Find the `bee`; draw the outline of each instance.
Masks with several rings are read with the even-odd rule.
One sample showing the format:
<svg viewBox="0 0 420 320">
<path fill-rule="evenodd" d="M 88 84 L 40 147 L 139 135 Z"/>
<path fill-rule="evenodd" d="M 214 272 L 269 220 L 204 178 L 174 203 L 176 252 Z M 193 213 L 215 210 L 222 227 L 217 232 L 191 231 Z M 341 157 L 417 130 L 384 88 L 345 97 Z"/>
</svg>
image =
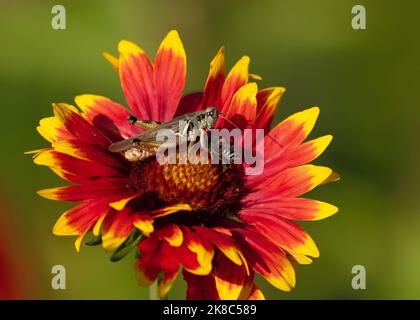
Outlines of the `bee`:
<svg viewBox="0 0 420 320">
<path fill-rule="evenodd" d="M 114 153 L 119 152 L 123 152 L 126 159 L 130 161 L 141 161 L 155 155 L 157 151 L 163 142 L 157 140 L 156 138 L 159 130 L 166 129 L 172 130 L 181 138 L 191 141 L 196 139 L 196 136 L 192 133 L 197 130 L 208 130 L 214 127 L 220 114 L 215 107 L 209 107 L 204 110 L 185 114 L 177 117 L 165 123 L 161 123 L 153 121 L 137 119 L 135 116 L 128 116 L 128 122 L 148 131 L 133 137 L 116 142 L 109 146 L 109 151 Z"/>
</svg>

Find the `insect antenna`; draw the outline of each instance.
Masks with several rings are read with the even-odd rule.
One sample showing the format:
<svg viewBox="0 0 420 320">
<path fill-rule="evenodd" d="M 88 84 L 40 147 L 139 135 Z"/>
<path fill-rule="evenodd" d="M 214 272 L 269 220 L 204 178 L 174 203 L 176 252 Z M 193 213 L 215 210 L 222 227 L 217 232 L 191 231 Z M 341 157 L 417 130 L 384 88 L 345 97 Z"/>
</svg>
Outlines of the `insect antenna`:
<svg viewBox="0 0 420 320">
<path fill-rule="evenodd" d="M 224 114 L 220 113 L 219 116 L 223 119 L 225 120 L 232 125 L 237 128 L 239 128 L 234 122 L 227 118 Z M 267 133 L 266 136 L 267 136 L 275 143 L 281 148 L 284 148 L 284 146 L 273 137 L 269 134 L 271 133 Z"/>
<path fill-rule="evenodd" d="M 233 125 L 234 127 L 240 129 L 236 124 L 221 113 L 219 113 L 219 115 L 222 119 L 226 120 L 229 124 Z"/>
</svg>

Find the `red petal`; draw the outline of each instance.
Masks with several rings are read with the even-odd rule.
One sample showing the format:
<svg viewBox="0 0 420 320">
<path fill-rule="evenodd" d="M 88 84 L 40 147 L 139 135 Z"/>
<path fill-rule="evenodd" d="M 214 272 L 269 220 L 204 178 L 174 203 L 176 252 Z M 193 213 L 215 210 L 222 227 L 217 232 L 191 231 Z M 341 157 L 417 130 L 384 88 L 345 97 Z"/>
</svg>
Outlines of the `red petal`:
<svg viewBox="0 0 420 320">
<path fill-rule="evenodd" d="M 181 41 L 177 32 L 173 30 L 171 30 L 162 42 L 158 51 L 155 61 L 154 68 L 154 80 L 156 91 L 157 104 L 155 107 L 158 111 L 159 116 L 157 120 L 162 122 L 166 122 L 172 119 L 176 111 L 179 102 L 182 96 L 182 92 L 185 85 L 186 71 L 186 55 Z"/>
<path fill-rule="evenodd" d="M 162 251 L 162 242 L 158 240 L 154 237 L 150 237 L 143 240 L 137 245 L 140 251 L 140 256 L 136 264 L 138 281 L 141 286 L 148 286 L 153 283 L 156 279 L 158 274 L 161 270 Z"/>
<path fill-rule="evenodd" d="M 60 218 L 57 222 L 53 230 L 54 234 L 61 235 L 75 235 L 85 231 L 92 227 L 103 213 L 109 209 L 106 203 L 98 201 L 86 201 L 81 204 L 65 212 Z"/>
<path fill-rule="evenodd" d="M 214 254 L 214 249 L 212 244 L 191 229 L 187 227 L 183 227 L 182 229 L 184 236 L 184 244 L 179 248 L 185 250 L 185 246 L 191 252 L 195 254 L 195 261 L 198 262 L 198 267 L 192 267 L 194 268 L 187 267 L 184 263 L 184 267 L 190 272 L 199 275 L 206 275 L 210 273 L 212 269 L 212 261 Z"/>
<path fill-rule="evenodd" d="M 223 85 L 221 99 L 221 103 L 222 105 L 220 109 L 223 114 L 226 114 L 231 102 L 232 98 L 239 88 L 240 88 L 248 82 L 248 68 L 250 60 L 246 55 L 239 60 L 231 70 L 226 78 Z"/>
<path fill-rule="evenodd" d="M 75 158 L 92 162 L 96 162 L 100 161 L 103 165 L 113 166 L 128 170 L 129 166 L 128 162 L 119 154 L 115 154 L 111 153 L 107 150 L 101 147 L 83 142 L 79 140 L 61 140 L 51 144 L 55 151 L 71 156 Z"/>
<path fill-rule="evenodd" d="M 178 269 L 180 262 L 176 248 L 165 242 L 162 242 L 162 255 L 161 268 L 164 272 L 166 274 L 170 275 L 176 272 Z"/>
<path fill-rule="evenodd" d="M 247 205 L 247 209 L 241 211 L 241 214 L 248 215 L 252 215 L 255 210 L 269 214 L 293 220 L 320 220 L 335 214 L 338 210 L 338 208 L 327 203 L 305 198 L 284 198 L 278 195 L 274 195 L 269 197 L 265 197 L 251 201 Z"/>
<path fill-rule="evenodd" d="M 178 253 L 176 249 L 165 242 L 162 243 L 162 248 L 161 252 L 162 256 L 161 267 L 163 273 L 163 277 L 159 283 L 159 293 L 161 298 L 166 297 L 173 284 L 176 279 L 180 262 L 178 257 Z"/>
<path fill-rule="evenodd" d="M 241 213 L 241 219 L 249 224 L 251 224 L 263 235 L 276 245 L 290 252 L 294 252 L 303 255 L 308 255 L 314 257 L 319 257 L 319 252 L 314 242 L 311 238 L 301 227 L 294 223 L 282 218 L 267 214 L 263 212 L 254 211 L 251 215 L 248 210 L 248 214 Z"/>
<path fill-rule="evenodd" d="M 154 84 L 153 66 L 149 59 L 141 48 L 131 42 L 123 40 L 119 44 L 118 49 L 120 53 L 119 68 L 119 72 L 122 88 L 128 104 L 131 108 L 137 117 L 146 120 L 153 120 L 158 121 L 157 99 Z"/>
<path fill-rule="evenodd" d="M 177 110 L 175 114 L 175 117 L 183 115 L 190 112 L 195 112 L 203 109 L 201 102 L 202 101 L 203 93 L 201 92 L 195 92 L 186 95 L 182 97 L 178 106 Z"/>
<path fill-rule="evenodd" d="M 200 227 L 198 226 L 193 228 L 197 231 L 197 233 L 201 235 L 210 241 L 228 258 L 235 264 L 240 266 L 245 264 L 247 269 L 246 261 L 243 256 L 243 255 L 238 246 L 235 242 L 232 237 L 228 235 L 206 227 Z"/>
<path fill-rule="evenodd" d="M 237 240 L 241 245 L 243 251 L 248 262 L 255 272 L 260 274 L 275 287 L 284 291 L 289 291 L 295 284 L 295 274 L 293 268 L 283 252 L 272 243 L 262 236 L 257 233 L 243 229 L 235 229 L 235 235 Z"/>
<path fill-rule="evenodd" d="M 244 286 L 246 275 L 246 269 L 242 266 L 238 266 L 232 262 L 223 255 L 219 254 L 215 259 L 214 264 L 215 265 L 214 269 L 213 274 L 215 278 L 215 282 L 219 297 L 223 300 L 235 300 L 239 297 Z"/>
<path fill-rule="evenodd" d="M 95 180 L 99 178 L 110 177 L 118 177 L 123 178 L 127 176 L 127 172 L 125 170 L 114 167 L 102 165 L 100 162 L 94 162 L 82 160 L 51 150 L 40 152 L 34 159 L 35 164 L 48 166 L 63 178 L 73 182 L 80 183 L 89 180 Z"/>
<path fill-rule="evenodd" d="M 210 106 L 214 106 L 221 110 L 222 108 L 222 104 L 221 100 L 222 94 L 222 90 L 225 79 L 225 69 L 224 46 L 218 52 L 210 64 L 210 68 L 204 91 L 203 98 L 203 109 Z"/>
<path fill-rule="evenodd" d="M 76 250 L 79 251 L 83 237 L 88 231 L 92 230 L 97 221 L 106 213 L 109 209 L 108 205 L 104 202 L 94 201 L 86 201 L 81 204 L 67 211 L 62 215 L 60 217 L 54 226 L 53 233 L 57 235 L 62 235 L 66 236 L 71 235 L 79 235 L 75 243 Z"/>
<path fill-rule="evenodd" d="M 61 121 L 54 116 L 52 117 L 47 117 L 40 120 L 37 130 L 47 141 L 52 142 L 58 141 L 64 139 L 70 139 L 74 138 L 72 134 L 68 132 Z"/>
<path fill-rule="evenodd" d="M 256 104 L 257 106 L 256 96 L 258 89 L 256 83 L 250 83 L 241 87 L 234 95 L 228 108 L 225 110 L 224 115 L 240 129 L 253 127 L 252 126 L 255 120 L 256 114 Z M 231 126 L 226 123 L 219 126 L 230 128 Z"/>
<path fill-rule="evenodd" d="M 305 165 L 293 168 L 282 171 L 275 175 L 267 179 L 267 177 L 252 176 L 248 176 L 247 181 L 248 185 L 258 191 L 251 193 L 248 197 L 249 200 L 256 200 L 276 194 L 281 197 L 296 197 L 308 192 L 326 180 L 331 174 L 332 170 L 326 167 L 310 165 Z"/>
<path fill-rule="evenodd" d="M 174 247 L 178 247 L 182 245 L 183 241 L 183 234 L 181 228 L 174 224 L 170 224 L 156 230 L 156 235 L 158 239 L 167 241 L 169 245 L 173 246 Z"/>
<path fill-rule="evenodd" d="M 127 189 L 128 179 L 120 179 L 98 178 L 100 179 L 90 182 L 86 182 L 85 184 L 46 189 L 40 190 L 38 193 L 42 196 L 51 200 L 70 201 L 77 202 L 92 199 L 106 199 L 107 202 L 113 202 L 133 194 L 130 189 Z"/>
<path fill-rule="evenodd" d="M 185 270 L 183 270 L 183 277 L 187 284 L 187 300 L 219 300 L 219 298 L 216 287 L 213 275 L 203 276 L 199 276 L 192 274 Z"/>
<path fill-rule="evenodd" d="M 180 262 L 186 270 L 196 270 L 200 268 L 200 265 L 198 261 L 197 256 L 194 252 L 190 251 L 186 245 L 184 244 L 177 248 L 176 247 L 177 252 Z"/>
<path fill-rule="evenodd" d="M 126 210 L 119 211 L 111 210 L 108 214 L 103 223 L 102 228 L 102 245 L 106 251 L 111 251 L 115 249 L 121 245 L 127 238 L 133 229 L 134 228 L 133 223 L 134 218 L 130 211 Z"/>
<path fill-rule="evenodd" d="M 319 108 L 314 107 L 303 111 L 296 113 L 279 123 L 275 128 L 270 131 L 264 140 L 264 155 L 267 161 L 276 156 L 279 151 L 285 150 L 291 146 L 298 145 L 304 141 L 313 128 L 319 114 Z"/>
<path fill-rule="evenodd" d="M 300 144 L 291 146 L 287 148 L 277 148 L 276 152 L 271 151 L 267 154 L 264 154 L 264 172 L 258 176 L 248 177 L 254 181 L 262 181 L 286 169 L 303 165 L 310 162 L 318 157 L 327 147 L 332 140 L 332 136 L 328 135 Z M 271 139 L 271 136 L 266 136 L 265 139 Z"/>
<path fill-rule="evenodd" d="M 265 135 L 270 131 L 272 121 L 277 110 L 278 104 L 282 96 L 285 91 L 285 89 L 281 87 L 275 87 L 273 88 L 269 88 L 259 91 L 256 97 L 257 99 L 257 115 L 256 120 L 254 126 L 256 128 L 261 128 L 265 130 Z"/>
<path fill-rule="evenodd" d="M 57 118 L 63 123 L 68 132 L 72 134 L 76 140 L 80 140 L 87 143 L 100 146 L 107 149 L 111 141 L 107 138 L 97 129 L 86 120 L 70 106 L 65 104 L 59 104 L 53 104 L 54 113 Z"/>
<path fill-rule="evenodd" d="M 80 95 L 75 98 L 76 104 L 82 109 L 84 117 L 91 123 L 108 137 L 111 141 L 116 141 L 134 136 L 142 132 L 142 129 L 136 126 L 129 124 L 127 119 L 130 114 L 130 112 L 120 104 L 116 103 L 109 99 L 104 97 L 92 95 Z"/>
</svg>

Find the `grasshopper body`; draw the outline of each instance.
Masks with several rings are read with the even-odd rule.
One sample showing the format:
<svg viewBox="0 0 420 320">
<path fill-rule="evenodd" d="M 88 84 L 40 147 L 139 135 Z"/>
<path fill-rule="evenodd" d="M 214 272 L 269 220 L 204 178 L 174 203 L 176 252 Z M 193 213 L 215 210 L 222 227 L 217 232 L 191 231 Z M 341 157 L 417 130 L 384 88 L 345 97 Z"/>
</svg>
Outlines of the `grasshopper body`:
<svg viewBox="0 0 420 320">
<path fill-rule="evenodd" d="M 143 120 L 139 120 L 131 115 L 128 119 L 129 122 L 142 128 L 148 130 L 145 133 L 120 141 L 114 143 L 109 146 L 109 151 L 114 152 L 123 152 L 127 160 L 132 161 L 139 161 L 144 160 L 156 154 L 156 152 L 162 143 L 156 139 L 159 130 L 166 129 L 172 130 L 181 137 L 188 139 L 190 138 L 190 133 L 197 129 L 200 130 L 207 130 L 213 128 L 218 119 L 219 113 L 215 107 L 210 107 L 201 111 L 188 113 L 177 117 L 168 122 L 162 124 L 157 122 Z M 185 123 L 185 125 L 180 127 L 180 122 Z"/>
</svg>

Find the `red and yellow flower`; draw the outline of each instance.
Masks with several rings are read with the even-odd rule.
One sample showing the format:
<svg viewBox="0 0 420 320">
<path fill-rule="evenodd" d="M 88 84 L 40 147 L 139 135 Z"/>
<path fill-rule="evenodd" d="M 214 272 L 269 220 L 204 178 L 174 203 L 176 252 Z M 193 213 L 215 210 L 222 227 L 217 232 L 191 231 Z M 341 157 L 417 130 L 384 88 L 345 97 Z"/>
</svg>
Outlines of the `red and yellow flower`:
<svg viewBox="0 0 420 320">
<path fill-rule="evenodd" d="M 34 163 L 48 167 L 72 185 L 38 191 L 41 196 L 55 200 L 77 202 L 76 206 L 62 214 L 52 230 L 55 235 L 76 236 L 75 246 L 78 252 L 86 233 L 101 237 L 103 247 L 108 251 L 117 250 L 136 229 L 144 236 L 137 246 L 140 252 L 136 267 L 140 285 L 149 285 L 158 280 L 160 295 L 165 297 L 181 269 L 187 284 L 187 299 L 263 299 L 263 294 L 254 283 L 254 276 L 257 272 L 276 288 L 289 292 L 295 285 L 295 274 L 292 262 L 307 264 L 320 254 L 313 240 L 294 220 L 320 220 L 338 212 L 335 206 L 301 196 L 321 184 L 335 179 L 331 168 L 307 164 L 324 152 L 333 137 L 329 135 L 305 142 L 318 117 L 319 109 L 314 107 L 292 115 L 270 130 L 278 104 L 285 89 L 280 86 L 259 90 L 254 76 L 248 72 L 249 57 L 242 57 L 226 76 L 224 48 L 220 49 L 211 63 L 208 77 L 203 92 L 183 95 L 187 67 L 185 51 L 176 31 L 171 31 L 162 42 L 153 63 L 142 49 L 133 43 L 123 40 L 118 44 L 119 58 L 104 54 L 118 72 L 129 109 L 107 98 L 95 95 L 82 95 L 75 98 L 77 107 L 62 103 L 53 104 L 54 116 L 41 120 L 37 129 L 41 135 L 51 143 L 51 147 L 35 151 Z M 264 128 L 266 133 L 264 141 L 264 171 L 259 175 L 244 175 L 244 165 L 188 164 L 159 164 L 154 157 L 138 163 L 129 162 L 120 154 L 109 153 L 108 148 L 111 143 L 141 133 L 141 129 L 127 123 L 127 116 L 131 113 L 141 119 L 165 122 L 184 113 L 203 109 L 212 105 L 242 128 Z M 217 127 L 225 127 L 225 121 L 219 121 Z"/>
</svg>

